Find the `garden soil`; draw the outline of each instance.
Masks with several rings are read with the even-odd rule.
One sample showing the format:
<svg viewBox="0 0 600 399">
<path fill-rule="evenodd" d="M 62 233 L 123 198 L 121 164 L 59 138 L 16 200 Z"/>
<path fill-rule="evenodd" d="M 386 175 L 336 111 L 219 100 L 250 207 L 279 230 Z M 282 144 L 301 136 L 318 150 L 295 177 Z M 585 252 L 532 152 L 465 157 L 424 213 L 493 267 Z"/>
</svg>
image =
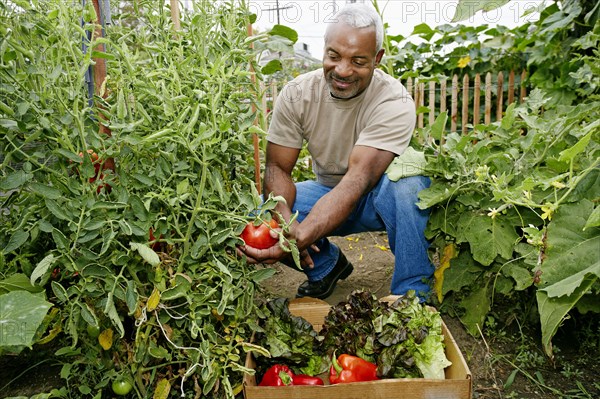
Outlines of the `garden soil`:
<svg viewBox="0 0 600 399">
<path fill-rule="evenodd" d="M 560 362 L 552 362 L 544 357 L 539 346 L 540 338 L 524 334 L 517 334 L 513 337 L 485 331 L 479 336 L 475 337 L 468 334 L 458 319 L 443 314 L 443 318 L 462 351 L 472 373 L 474 399 L 555 399 L 572 398 L 593 399 L 600 398 L 600 384 L 598 380 L 600 373 L 600 347 L 582 356 L 579 348 L 571 347 L 576 340 L 567 335 L 559 339 L 565 346 L 557 342 L 555 347 L 560 347 Z M 390 294 L 389 287 L 393 270 L 394 257 L 389 248 L 385 233 L 365 233 L 344 237 L 331 238 L 342 250 L 354 266 L 354 272 L 345 280 L 339 282 L 334 292 L 326 301 L 332 305 L 344 300 L 353 291 L 359 289 L 368 290 L 380 298 Z M 37 393 L 49 392 L 51 388 L 61 386 L 60 365 L 47 362 L 38 363 L 40 358 L 34 354 L 27 356 L 12 357 L 8 356 L 0 357 L 0 398 L 19 396 L 29 397 Z M 294 298 L 297 287 L 306 279 L 303 273 L 280 264 L 275 264 L 276 275 L 264 282 L 262 288 L 268 296 Z M 519 343 L 525 337 L 538 351 L 519 351 Z M 596 331 L 596 338 L 600 340 L 600 331 Z M 524 366 L 534 364 L 533 368 Z"/>
</svg>

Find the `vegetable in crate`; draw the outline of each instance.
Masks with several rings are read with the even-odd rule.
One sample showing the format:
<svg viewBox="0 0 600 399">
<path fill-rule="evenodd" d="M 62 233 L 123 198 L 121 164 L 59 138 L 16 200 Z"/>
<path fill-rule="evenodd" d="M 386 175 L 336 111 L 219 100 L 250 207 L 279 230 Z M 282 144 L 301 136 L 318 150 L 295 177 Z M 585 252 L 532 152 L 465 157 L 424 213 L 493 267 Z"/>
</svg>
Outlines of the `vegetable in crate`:
<svg viewBox="0 0 600 399">
<path fill-rule="evenodd" d="M 324 338 L 319 345 L 330 359 L 334 351 L 338 353 L 346 353 L 358 356 L 370 362 L 376 362 L 376 335 L 373 322 L 384 310 L 387 304 L 381 302 L 371 293 L 360 289 L 351 293 L 346 300 L 332 306 L 324 322 L 323 327 L 319 333 Z"/>
<path fill-rule="evenodd" d="M 444 369 L 452 364 L 446 357 L 443 343 L 442 320 L 439 312 L 433 311 L 421 303 L 414 293 L 410 293 L 399 298 L 381 315 L 374 322 L 375 330 L 378 336 L 377 340 L 382 346 L 377 363 L 379 375 L 398 378 L 409 377 L 421 377 L 435 379 L 445 379 Z"/>
<path fill-rule="evenodd" d="M 302 374 L 295 375 L 287 365 L 277 364 L 272 366 L 266 371 L 261 380 L 258 386 L 279 386 L 302 385 L 324 385 L 323 380 L 319 377 Z"/>
<path fill-rule="evenodd" d="M 359 357 L 346 354 L 342 354 L 336 359 L 335 354 L 332 358 L 332 362 L 329 379 L 331 384 L 371 381 L 377 380 L 377 366 L 374 364 Z"/>
<path fill-rule="evenodd" d="M 260 367 L 268 367 L 274 364 L 281 363 L 289 365 L 298 374 L 316 375 L 327 371 L 329 366 L 329 358 L 319 351 L 317 345 L 318 340 L 317 333 L 309 322 L 303 318 L 292 315 L 289 311 L 287 298 L 278 298 L 268 302 L 262 309 L 264 313 L 261 325 L 262 331 L 257 336 L 257 343 L 270 352 L 270 358 L 258 357 L 257 362 Z"/>
<path fill-rule="evenodd" d="M 304 374 L 297 374 L 299 375 L 294 375 L 293 380 L 293 384 L 296 385 L 306 385 L 311 386 L 324 385 L 323 381 L 320 377 L 316 376 L 312 376 Z"/>
<path fill-rule="evenodd" d="M 319 345 L 322 351 L 330 353 L 335 350 L 357 356 L 377 364 L 377 373 L 380 378 L 417 378 L 421 377 L 444 379 L 444 370 L 450 363 L 446 358 L 443 345 L 442 322 L 439 313 L 431 311 L 411 292 L 391 304 L 379 301 L 370 293 L 358 290 L 351 293 L 346 301 L 332 307 L 325 320 L 323 328 L 320 333 L 324 338 Z"/>
<path fill-rule="evenodd" d="M 269 368 L 264 374 L 258 386 L 285 386 L 292 385 L 293 374 L 289 367 L 281 364 L 277 364 Z"/>
</svg>

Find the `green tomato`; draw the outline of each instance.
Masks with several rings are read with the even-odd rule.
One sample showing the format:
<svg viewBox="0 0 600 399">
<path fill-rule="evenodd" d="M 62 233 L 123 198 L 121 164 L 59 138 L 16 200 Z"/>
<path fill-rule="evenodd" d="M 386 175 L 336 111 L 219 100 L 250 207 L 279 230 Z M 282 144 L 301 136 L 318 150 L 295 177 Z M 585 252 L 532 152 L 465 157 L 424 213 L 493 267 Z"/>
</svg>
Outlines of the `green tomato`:
<svg viewBox="0 0 600 399">
<path fill-rule="evenodd" d="M 96 338 L 99 336 L 100 332 L 100 328 L 96 326 L 91 326 L 93 325 L 88 324 L 86 328 L 87 330 L 88 335 L 92 338 Z"/>
<path fill-rule="evenodd" d="M 112 382 L 112 389 L 115 394 L 121 396 L 127 395 L 132 389 L 133 388 L 131 383 L 127 380 L 122 378 L 118 378 Z"/>
</svg>

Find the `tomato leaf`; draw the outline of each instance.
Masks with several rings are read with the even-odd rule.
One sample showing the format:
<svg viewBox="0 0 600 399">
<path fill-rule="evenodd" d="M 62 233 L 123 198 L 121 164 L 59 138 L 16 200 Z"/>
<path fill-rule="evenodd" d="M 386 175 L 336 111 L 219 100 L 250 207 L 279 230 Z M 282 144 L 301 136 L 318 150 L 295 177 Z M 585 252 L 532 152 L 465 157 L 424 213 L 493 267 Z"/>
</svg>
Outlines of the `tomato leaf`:
<svg viewBox="0 0 600 399">
<path fill-rule="evenodd" d="M 113 341 L 113 330 L 109 328 L 101 332 L 98 337 L 98 341 L 101 346 L 104 350 L 108 350 L 112 347 Z"/>
<path fill-rule="evenodd" d="M 20 171 L 13 172 L 0 179 L 0 191 L 8 191 L 16 189 L 22 186 L 27 182 L 33 178 L 33 174 L 24 172 L 26 171 L 18 170 Z"/>
<path fill-rule="evenodd" d="M 169 397 L 169 393 L 171 389 L 171 385 L 168 379 L 162 378 L 157 384 L 154 392 L 153 399 L 166 399 Z"/>
<path fill-rule="evenodd" d="M 255 283 L 259 283 L 263 281 L 267 280 L 276 274 L 277 272 L 275 269 L 271 268 L 265 268 L 261 269 L 257 269 L 250 272 L 248 276 L 250 280 L 254 281 Z"/>
<path fill-rule="evenodd" d="M 20 247 L 28 240 L 29 236 L 28 232 L 20 229 L 14 232 L 11 236 L 8 242 L 4 248 L 2 252 L 6 254 L 10 253 L 10 252 L 14 251 Z"/>
<path fill-rule="evenodd" d="M 477 12 L 482 11 L 488 12 L 496 9 L 501 7 L 509 2 L 510 0 L 460 0 L 457 5 L 455 12 L 451 22 L 453 23 L 462 21 L 467 20 L 473 17 Z"/>
<path fill-rule="evenodd" d="M 62 193 L 59 189 L 42 184 L 34 182 L 30 184 L 31 191 L 35 193 L 47 198 L 55 200 L 62 197 Z"/>
<path fill-rule="evenodd" d="M 131 316 L 135 311 L 137 309 L 138 295 L 135 282 L 131 280 L 130 279 L 127 283 L 126 296 L 126 302 L 129 312 Z"/>
<path fill-rule="evenodd" d="M 600 227 L 600 206 L 596 206 L 589 217 L 583 229 L 584 230 L 594 227 Z"/>
<path fill-rule="evenodd" d="M 151 248 L 144 244 L 135 243 L 130 241 L 130 248 L 137 251 L 142 257 L 148 263 L 153 266 L 158 266 L 161 262 L 159 256 Z"/>
<path fill-rule="evenodd" d="M 55 262 L 55 258 L 53 254 L 49 254 L 38 263 L 36 267 L 33 271 L 30 277 L 31 283 L 32 285 L 36 285 L 37 280 L 42 280 L 43 276 L 47 274 Z"/>
<path fill-rule="evenodd" d="M 149 298 L 148 298 L 146 306 L 148 311 L 152 311 L 155 310 L 158 306 L 160 302 L 161 297 L 161 293 L 156 286 L 154 288 Z"/>
</svg>

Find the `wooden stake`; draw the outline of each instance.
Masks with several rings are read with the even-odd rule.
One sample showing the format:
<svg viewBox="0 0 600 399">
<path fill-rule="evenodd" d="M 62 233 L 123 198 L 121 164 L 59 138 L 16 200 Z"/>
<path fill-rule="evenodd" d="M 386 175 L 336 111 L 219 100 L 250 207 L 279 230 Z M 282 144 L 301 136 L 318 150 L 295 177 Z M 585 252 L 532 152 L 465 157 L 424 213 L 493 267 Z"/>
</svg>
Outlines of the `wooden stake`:
<svg viewBox="0 0 600 399">
<path fill-rule="evenodd" d="M 180 16 L 179 1 L 177 0 L 170 0 L 171 17 L 174 25 L 174 29 L 177 33 L 181 28 L 180 20 Z"/>
<path fill-rule="evenodd" d="M 419 100 L 418 107 L 420 107 L 424 106 L 425 102 L 425 86 L 424 82 L 420 82 L 418 86 L 419 94 Z M 419 128 L 423 128 L 424 126 L 424 114 L 419 112 L 418 117 L 418 121 L 417 123 Z"/>
<path fill-rule="evenodd" d="M 92 73 L 94 81 L 94 94 L 106 99 L 107 95 L 106 90 L 101 90 L 105 86 L 107 74 L 106 61 L 104 58 L 93 57 L 94 63 L 92 69 Z M 102 38 L 103 34 L 101 16 L 100 0 L 92 0 L 96 15 L 96 21 L 94 21 L 95 29 L 92 38 L 92 42 L 98 38 Z M 106 119 L 102 112 L 98 112 L 99 132 L 108 136 L 111 136 L 111 130 L 103 123 Z M 103 169 L 115 170 L 114 158 L 105 158 L 103 165 Z M 92 50 L 94 51 L 104 53 L 105 51 L 105 44 L 99 44 Z M 102 105 L 96 104 L 97 109 L 102 109 Z M 88 51 L 92 51 L 90 48 Z"/>
<path fill-rule="evenodd" d="M 252 140 L 253 138 L 254 162 L 255 186 L 258 192 L 262 193 L 261 175 L 260 171 L 261 167 L 260 152 L 260 141 L 257 133 L 253 133 Z M 252 112 L 256 115 L 253 124 L 256 126 L 260 125 L 258 117 L 257 110 L 255 103 L 253 101 L 252 106 Z M 255 88 L 256 86 L 256 75 L 252 64 L 250 63 L 251 80 Z M 248 37 L 253 36 L 253 29 L 252 24 L 249 23 L 247 26 L 247 33 Z M 251 43 L 249 48 L 253 48 L 253 44 Z"/>
</svg>

